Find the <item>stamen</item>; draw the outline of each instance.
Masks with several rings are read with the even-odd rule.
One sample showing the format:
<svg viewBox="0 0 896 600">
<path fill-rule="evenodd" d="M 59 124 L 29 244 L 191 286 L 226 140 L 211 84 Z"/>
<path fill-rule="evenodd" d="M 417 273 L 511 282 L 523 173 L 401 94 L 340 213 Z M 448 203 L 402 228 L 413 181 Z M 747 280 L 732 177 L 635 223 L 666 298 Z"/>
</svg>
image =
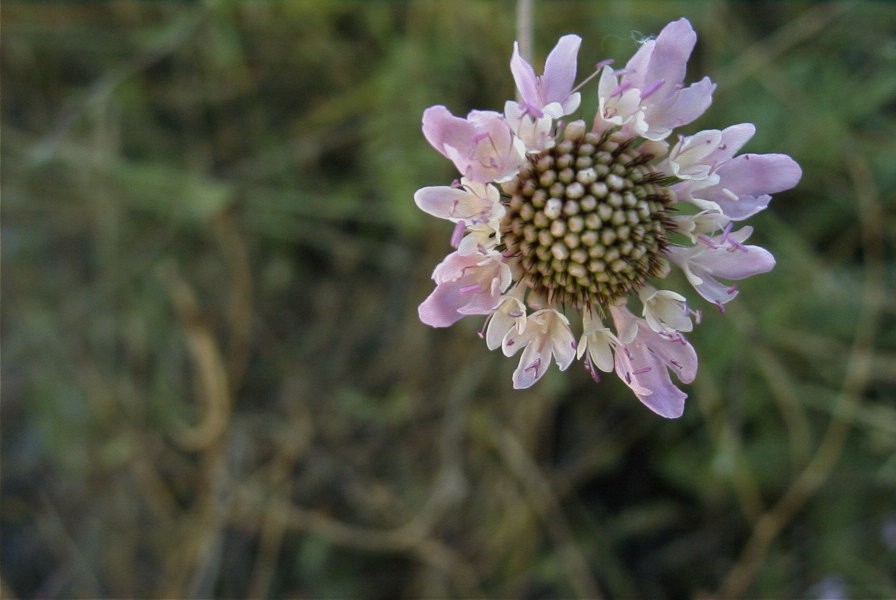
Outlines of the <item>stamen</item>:
<svg viewBox="0 0 896 600">
<path fill-rule="evenodd" d="M 590 360 L 584 360 L 583 363 L 585 368 L 590 374 L 595 382 L 600 382 L 600 378 L 597 369 L 592 365 Z"/>
<path fill-rule="evenodd" d="M 622 95 L 626 91 L 631 87 L 631 83 L 627 81 L 617 87 L 610 95 L 610 97 L 614 97 Z"/>
<path fill-rule="evenodd" d="M 745 246 L 730 236 L 731 230 L 733 226 L 733 222 L 729 222 L 723 231 L 720 240 L 731 245 L 726 249 L 730 252 L 737 250 L 739 250 L 746 253 L 748 250 Z"/>
<path fill-rule="evenodd" d="M 524 113 L 534 117 L 537 119 L 544 116 L 544 114 L 541 110 L 534 106 L 524 102 L 522 102 L 519 104 Z"/>
<path fill-rule="evenodd" d="M 461 241 L 465 232 L 466 226 L 463 220 L 457 222 L 451 236 L 450 243 L 453 248 L 458 248 Z"/>
<path fill-rule="evenodd" d="M 715 250 L 719 248 L 719 246 L 713 242 L 709 237 L 700 235 L 702 236 L 697 236 L 697 239 L 703 243 L 710 248 Z"/>
<path fill-rule="evenodd" d="M 647 98 L 654 93 L 665 84 L 665 79 L 659 79 L 650 85 L 642 91 L 640 96 L 642 100 Z"/>
<path fill-rule="evenodd" d="M 736 201 L 740 200 L 738 195 L 727 188 L 723 188 L 722 192 L 726 196 L 732 201 Z"/>
<path fill-rule="evenodd" d="M 525 371 L 534 370 L 536 376 L 541 365 L 541 358 L 539 357 L 532 363 L 527 367 L 524 369 Z"/>
<path fill-rule="evenodd" d="M 595 69 L 593 73 L 592 73 L 581 82 L 572 89 L 571 93 L 575 93 L 600 73 L 604 66 L 610 65 L 614 62 L 613 59 L 606 59 L 595 64 Z"/>
</svg>

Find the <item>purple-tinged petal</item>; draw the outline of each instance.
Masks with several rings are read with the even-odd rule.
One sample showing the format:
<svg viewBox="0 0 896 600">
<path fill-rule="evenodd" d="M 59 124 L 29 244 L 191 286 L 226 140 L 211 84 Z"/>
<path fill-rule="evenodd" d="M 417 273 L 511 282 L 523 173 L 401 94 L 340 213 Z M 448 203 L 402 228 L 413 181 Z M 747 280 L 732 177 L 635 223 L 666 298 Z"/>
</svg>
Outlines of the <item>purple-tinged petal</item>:
<svg viewBox="0 0 896 600">
<path fill-rule="evenodd" d="M 673 175 L 683 180 L 704 180 L 710 177 L 714 163 L 707 159 L 721 143 L 722 137 L 722 132 L 718 130 L 704 130 L 692 136 L 684 137 L 671 150 L 668 157 L 669 169 Z M 690 189 L 690 185 L 686 186 L 679 182 L 678 189 Z"/>
<path fill-rule="evenodd" d="M 488 348 L 494 350 L 502 346 L 503 340 L 513 328 L 519 334 L 525 329 L 527 317 L 525 305 L 519 296 L 524 294 L 523 288 L 518 287 L 513 289 L 506 295 L 501 298 L 494 312 L 488 316 L 482 332 Z"/>
<path fill-rule="evenodd" d="M 737 296 L 736 288 L 717 281 L 716 277 L 731 280 L 740 280 L 755 275 L 768 272 L 775 266 L 775 260 L 772 254 L 762 247 L 742 244 L 752 232 L 752 227 L 745 227 L 735 233 L 727 233 L 711 238 L 701 238 L 701 242 L 689 248 L 675 247 L 669 248 L 669 256 L 672 261 L 683 269 L 689 281 L 700 295 L 709 301 L 718 304 L 724 304 Z"/>
<path fill-rule="evenodd" d="M 555 140 L 552 129 L 553 120 L 550 115 L 544 114 L 540 117 L 533 116 L 525 107 L 514 101 L 506 101 L 504 114 L 507 122 L 514 134 L 523 142 L 528 153 L 538 153 L 555 146 Z"/>
<path fill-rule="evenodd" d="M 423 116 L 423 134 L 434 148 L 452 161 L 459 172 L 469 180 L 482 183 L 506 181 L 515 176 L 519 167 L 525 160 L 525 148 L 522 142 L 515 137 L 501 114 L 493 111 L 471 111 L 465 120 L 454 116 L 443 106 L 438 105 L 425 109 Z"/>
<path fill-rule="evenodd" d="M 615 365 L 617 374 L 633 391 L 642 403 L 658 414 L 667 418 L 679 418 L 683 412 L 686 395 L 672 383 L 669 370 L 673 371 L 682 382 L 689 383 L 695 379 L 698 361 L 694 349 L 681 334 L 670 335 L 654 332 L 644 319 L 638 318 L 624 307 L 611 307 L 610 311 L 618 330 L 635 328 L 635 337 L 615 351 Z"/>
<path fill-rule="evenodd" d="M 543 309 L 535 312 L 526 319 L 526 324 L 522 331 L 510 328 L 502 343 L 502 349 L 507 357 L 523 349 L 519 364 L 513 375 L 513 382 L 515 389 L 528 388 L 540 379 L 546 371 L 553 357 L 561 371 L 567 369 L 575 357 L 576 348 L 575 339 L 570 328 L 568 319 L 555 309 Z"/>
<path fill-rule="evenodd" d="M 620 349 L 615 354 L 615 363 L 617 375 L 629 386 L 642 403 L 656 413 L 666 418 L 679 418 L 683 413 L 687 395 L 673 384 L 667 370 L 653 354 L 643 345 Z"/>
<path fill-rule="evenodd" d="M 723 213 L 732 220 L 739 221 L 747 218 L 766 208 L 771 198 L 770 194 L 790 189 L 796 185 L 801 177 L 802 172 L 799 166 L 791 157 L 781 154 L 743 154 L 723 163 L 715 172 L 719 179 L 718 183 L 712 186 L 691 191 L 695 198 L 715 202 Z"/>
<path fill-rule="evenodd" d="M 441 105 L 437 105 L 425 109 L 422 118 L 422 130 L 425 137 L 436 150 L 447 157 L 446 148 L 451 147 L 461 147 L 469 144 L 470 140 L 476 135 L 475 126 L 466 120 L 452 115 L 446 107 Z"/>
<path fill-rule="evenodd" d="M 581 38 L 573 33 L 561 37 L 546 59 L 544 73 L 541 79 L 541 86 L 542 98 L 546 105 L 552 102 L 559 102 L 566 109 L 565 102 L 569 98 L 574 85 L 577 68 L 577 57 L 581 42 Z M 568 111 L 573 112 L 577 106 Z"/>
<path fill-rule="evenodd" d="M 682 383 L 691 383 L 696 377 L 698 362 L 696 352 L 691 344 L 680 334 L 659 333 L 641 325 L 640 330 L 639 342 L 649 349 Z"/>
<path fill-rule="evenodd" d="M 730 126 L 722 130 L 720 143 L 716 150 L 705 157 L 706 162 L 710 164 L 719 164 L 730 159 L 752 138 L 755 133 L 756 129 L 754 125 L 750 123 L 743 123 Z"/>
<path fill-rule="evenodd" d="M 536 76 L 533 68 L 519 53 L 518 43 L 514 42 L 514 48 L 510 64 L 512 73 L 523 103 L 539 111 L 543 110 L 554 119 L 574 112 L 579 105 L 580 95 L 572 92 L 577 68 L 577 55 L 582 40 L 579 36 L 570 34 L 561 37 L 546 59 L 544 73 L 541 77 Z"/>
<path fill-rule="evenodd" d="M 526 389 L 532 386 L 543 376 L 550 364 L 549 359 L 546 359 L 543 355 L 542 349 L 535 343 L 529 343 L 524 349 L 521 356 L 520 361 L 512 376 L 512 381 L 514 389 Z"/>
<path fill-rule="evenodd" d="M 665 102 L 649 105 L 646 111 L 645 118 L 649 124 L 648 130 L 643 134 L 647 139 L 656 140 L 663 139 L 669 135 L 674 128 L 689 124 L 703 114 L 712 103 L 712 95 L 717 85 L 706 78 L 683 89 L 673 91 Z"/>
<path fill-rule="evenodd" d="M 737 250 L 710 249 L 699 257 L 699 263 L 709 269 L 713 275 L 730 280 L 741 280 L 756 275 L 766 273 L 772 270 L 776 263 L 773 255 L 767 250 L 761 247 L 752 245 L 745 245 Z"/>
<path fill-rule="evenodd" d="M 685 76 L 687 62 L 696 43 L 697 36 L 687 19 L 682 18 L 665 26 L 656 39 L 645 41 L 625 66 L 627 74 L 623 76 L 623 82 L 630 82 L 632 86 L 644 90 L 660 81 L 664 83 L 653 93 L 658 99 L 662 99 L 678 88 Z"/>
<path fill-rule="evenodd" d="M 415 202 L 420 209 L 429 214 L 441 218 L 451 220 L 458 220 L 471 217 L 479 211 L 467 210 L 471 194 L 462 188 L 443 186 L 432 186 L 419 189 L 414 195 Z"/>
<path fill-rule="evenodd" d="M 448 327 L 465 316 L 475 314 L 489 314 L 496 308 L 502 291 L 510 284 L 511 276 L 510 269 L 501 259 L 499 254 L 479 255 L 463 255 L 453 251 L 435 269 L 432 277 L 437 284 L 436 288 L 418 308 L 418 313 L 422 322 L 433 327 Z"/>
<path fill-rule="evenodd" d="M 495 186 L 462 180 L 462 187 L 438 186 L 425 187 L 418 190 L 414 195 L 415 202 L 420 209 L 434 216 L 455 222 L 462 221 L 467 225 L 486 224 L 497 228 L 497 220 L 503 216 L 505 210 L 500 201 L 500 194 Z"/>
<path fill-rule="evenodd" d="M 539 93 L 538 79 L 532 66 L 520 55 L 518 42 L 514 41 L 513 51 L 510 63 L 511 72 L 518 90 L 523 101 L 533 106 L 540 108 L 541 99 Z"/>
</svg>

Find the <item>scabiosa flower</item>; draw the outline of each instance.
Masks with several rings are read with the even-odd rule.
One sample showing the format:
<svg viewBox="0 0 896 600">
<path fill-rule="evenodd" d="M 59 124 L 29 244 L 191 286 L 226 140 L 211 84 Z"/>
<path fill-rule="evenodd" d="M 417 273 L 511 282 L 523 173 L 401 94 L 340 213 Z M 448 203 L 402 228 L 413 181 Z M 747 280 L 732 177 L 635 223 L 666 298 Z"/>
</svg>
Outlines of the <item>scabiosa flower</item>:
<svg viewBox="0 0 896 600">
<path fill-rule="evenodd" d="M 485 315 L 481 334 L 490 350 L 500 348 L 506 356 L 521 355 L 512 379 L 515 389 L 534 385 L 554 362 L 563 371 L 578 358 L 597 381 L 601 372 L 615 372 L 647 407 L 668 419 L 682 415 L 686 394 L 673 382 L 691 383 L 697 371 L 697 354 L 684 336 L 701 318 L 681 292 L 663 288 L 663 282 L 676 266 L 699 295 L 722 310 L 738 293 L 732 282 L 772 270 L 776 260 L 766 249 L 745 243 L 753 229 L 739 223 L 767 207 L 771 194 L 795 187 L 801 176 L 800 166 L 785 154 L 736 154 L 756 131 L 749 123 L 672 137 L 674 130 L 695 120 L 710 106 L 715 86 L 708 77 L 685 87 L 686 65 L 697 38 L 686 18 L 668 24 L 655 39 L 644 42 L 623 69 L 613 70 L 610 60 L 598 63 L 599 79 L 593 118 L 561 121 L 578 110 L 583 97 L 574 85 L 580 37 L 564 35 L 548 56 L 541 77 L 514 47 L 510 64 L 519 99 L 506 101 L 503 113 L 473 110 L 465 119 L 453 116 L 443 105 L 424 110 L 422 130 L 427 140 L 456 166 L 461 176 L 452 186 L 423 187 L 414 195 L 417 205 L 428 213 L 455 223 L 450 242 L 455 249 L 434 269 L 435 290 L 418 308 L 423 323 L 444 328 L 469 315 Z"/>
</svg>

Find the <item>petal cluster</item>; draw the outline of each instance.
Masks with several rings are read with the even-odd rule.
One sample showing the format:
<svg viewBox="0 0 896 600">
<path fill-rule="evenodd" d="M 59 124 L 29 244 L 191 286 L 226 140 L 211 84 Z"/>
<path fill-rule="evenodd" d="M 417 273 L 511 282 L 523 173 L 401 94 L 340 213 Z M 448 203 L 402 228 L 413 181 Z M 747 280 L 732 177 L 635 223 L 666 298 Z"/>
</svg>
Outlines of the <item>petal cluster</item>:
<svg viewBox="0 0 896 600">
<path fill-rule="evenodd" d="M 674 419 L 683 413 L 686 394 L 677 386 L 694 380 L 698 363 L 696 352 L 683 335 L 700 322 L 701 310 L 692 308 L 682 290 L 664 289 L 663 282 L 674 267 L 680 270 L 698 295 L 721 310 L 738 294 L 735 282 L 773 269 L 776 260 L 766 249 L 746 243 L 754 228 L 740 223 L 768 206 L 772 194 L 795 187 L 801 176 L 799 164 L 784 154 L 737 154 L 756 132 L 750 123 L 672 136 L 676 129 L 694 122 L 711 104 L 716 85 L 707 77 L 686 85 L 686 67 L 698 37 L 687 20 L 682 18 L 667 25 L 656 38 L 644 41 L 623 69 L 601 61 L 593 117 L 562 122 L 581 108 L 582 96 L 575 84 L 581 37 L 565 34 L 548 55 L 541 76 L 513 45 L 510 67 L 517 89 L 517 99 L 506 101 L 503 113 L 473 110 L 463 119 L 439 104 L 423 112 L 423 134 L 436 150 L 453 162 L 461 177 L 451 186 L 422 187 L 413 197 L 420 210 L 454 223 L 450 252 L 434 271 L 435 289 L 418 308 L 423 323 L 444 328 L 471 314 L 486 316 L 481 333 L 488 348 L 519 359 L 511 380 L 515 388 L 529 388 L 542 378 L 552 363 L 565 371 L 577 358 L 597 381 L 600 373 L 615 373 L 645 406 L 661 416 Z"/>
</svg>

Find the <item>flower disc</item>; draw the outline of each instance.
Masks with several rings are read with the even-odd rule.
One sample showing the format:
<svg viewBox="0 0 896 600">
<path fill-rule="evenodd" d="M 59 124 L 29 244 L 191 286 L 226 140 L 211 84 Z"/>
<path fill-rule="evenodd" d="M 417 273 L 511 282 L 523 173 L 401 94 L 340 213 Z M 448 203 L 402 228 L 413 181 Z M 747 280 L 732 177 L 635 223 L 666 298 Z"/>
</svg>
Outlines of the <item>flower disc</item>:
<svg viewBox="0 0 896 600">
<path fill-rule="evenodd" d="M 672 227 L 666 212 L 673 201 L 672 193 L 662 183 L 666 177 L 649 166 L 655 156 L 612 134 L 583 133 L 570 126 L 563 141 L 549 149 L 531 156 L 516 178 L 503 186 L 510 199 L 501 226 L 502 240 L 509 256 L 518 256 L 523 270 L 522 281 L 536 292 L 544 294 L 550 302 L 564 302 L 577 308 L 614 302 L 642 284 L 648 276 L 660 276 L 665 268 L 664 255 L 669 243 L 668 231 Z"/>
</svg>

